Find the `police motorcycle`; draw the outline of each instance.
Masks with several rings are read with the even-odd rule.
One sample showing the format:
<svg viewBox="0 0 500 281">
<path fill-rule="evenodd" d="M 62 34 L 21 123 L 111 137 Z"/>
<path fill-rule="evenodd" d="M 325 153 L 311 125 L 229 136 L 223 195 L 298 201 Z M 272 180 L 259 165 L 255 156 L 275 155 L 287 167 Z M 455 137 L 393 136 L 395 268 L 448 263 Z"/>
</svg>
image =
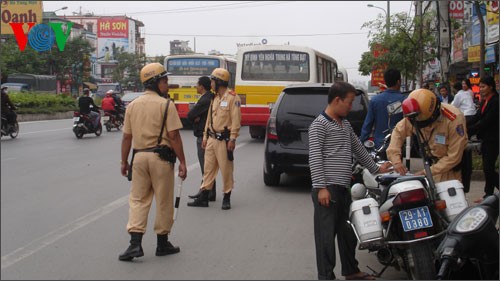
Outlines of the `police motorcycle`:
<svg viewBox="0 0 500 281">
<path fill-rule="evenodd" d="M 91 110 L 99 113 L 98 120 L 99 118 L 98 126 L 97 128 L 93 128 L 92 120 L 90 119 L 90 115 L 80 113 L 79 111 L 74 111 L 73 118 L 73 131 L 77 139 L 81 139 L 85 134 L 88 134 L 95 133 L 96 136 L 100 136 L 102 133 L 102 125 L 100 121 L 101 116 L 99 110 L 93 109 L 92 104 L 91 106 Z"/>
<path fill-rule="evenodd" d="M 349 222 L 358 240 L 360 250 L 368 249 L 369 252 L 376 252 L 377 259 L 384 266 L 380 273 L 369 267 L 376 277 L 380 277 L 389 266 L 405 271 L 409 279 L 417 280 L 424 279 L 432 279 L 436 278 L 435 255 L 435 250 L 442 238 L 450 221 L 467 206 L 462 184 L 456 180 L 447 181 L 435 184 L 430 171 L 430 158 L 425 152 L 424 145 L 421 141 L 421 133 L 417 125 L 417 141 L 419 149 L 424 161 L 424 167 L 428 176 L 401 175 L 395 172 L 377 175 L 372 174 L 355 160 L 353 164 L 353 184 L 351 188 L 351 194 L 353 201 L 350 207 Z M 388 133 L 381 148 L 375 149 L 372 141 L 363 143 L 375 161 L 381 162 L 385 161 L 380 156 L 388 146 L 391 135 Z M 414 118 L 416 114 L 405 112 L 405 117 Z M 403 102 L 403 112 L 405 107 Z"/>
<path fill-rule="evenodd" d="M 19 125 L 17 119 L 13 124 L 9 124 L 7 121 L 6 117 L 2 116 L 1 119 L 1 137 L 9 135 L 13 139 L 17 137 L 19 133 Z"/>
<path fill-rule="evenodd" d="M 440 266 L 436 278 L 437 280 L 499 280 L 499 231 L 496 225 L 499 214 L 499 204 L 500 194 L 497 192 L 496 194 L 489 196 L 477 206 L 469 207 L 463 211 L 453 220 L 449 226 L 445 236 L 437 251 L 440 258 Z"/>
</svg>

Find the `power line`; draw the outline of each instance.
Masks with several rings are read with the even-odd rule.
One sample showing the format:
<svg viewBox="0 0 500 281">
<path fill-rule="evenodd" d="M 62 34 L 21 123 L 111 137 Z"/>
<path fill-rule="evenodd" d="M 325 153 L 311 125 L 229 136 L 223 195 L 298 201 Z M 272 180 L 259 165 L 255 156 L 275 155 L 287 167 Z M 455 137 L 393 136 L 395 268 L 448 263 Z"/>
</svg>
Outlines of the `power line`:
<svg viewBox="0 0 500 281">
<path fill-rule="evenodd" d="M 351 35 L 358 35 L 362 34 L 366 35 L 369 32 L 347 32 L 345 33 L 335 33 L 313 34 L 276 34 L 274 35 L 270 34 L 264 35 L 234 35 L 218 34 L 220 35 L 212 34 L 169 34 L 149 33 L 145 33 L 145 35 L 154 36 L 172 36 L 183 37 L 181 36 L 190 37 L 227 37 L 232 38 L 237 37 L 235 38 L 242 37 L 301 37 L 324 36 L 328 36 Z"/>
</svg>

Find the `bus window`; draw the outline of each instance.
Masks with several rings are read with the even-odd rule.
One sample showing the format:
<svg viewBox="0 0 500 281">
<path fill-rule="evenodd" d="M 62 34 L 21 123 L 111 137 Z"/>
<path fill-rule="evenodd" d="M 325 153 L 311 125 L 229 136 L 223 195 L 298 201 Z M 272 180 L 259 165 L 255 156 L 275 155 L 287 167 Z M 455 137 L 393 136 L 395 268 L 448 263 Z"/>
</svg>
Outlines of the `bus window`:
<svg viewBox="0 0 500 281">
<path fill-rule="evenodd" d="M 230 88 L 234 89 L 235 87 L 236 69 L 236 63 L 234 62 L 228 61 L 227 64 L 227 69 L 230 74 L 229 88 Z"/>
<path fill-rule="evenodd" d="M 294 81 L 307 82 L 310 76 L 309 67 L 309 56 L 307 53 L 288 51 L 280 51 L 270 50 L 268 51 L 257 51 L 245 53 L 243 57 L 241 78 L 242 80 L 259 81 Z"/>
</svg>

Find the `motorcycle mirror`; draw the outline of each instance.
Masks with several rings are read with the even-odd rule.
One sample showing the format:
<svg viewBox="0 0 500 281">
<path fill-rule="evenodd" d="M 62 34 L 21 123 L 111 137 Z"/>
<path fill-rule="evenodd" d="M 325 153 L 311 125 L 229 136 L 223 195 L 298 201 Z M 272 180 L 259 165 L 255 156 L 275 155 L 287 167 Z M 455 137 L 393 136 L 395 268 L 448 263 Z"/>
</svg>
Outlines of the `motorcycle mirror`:
<svg viewBox="0 0 500 281">
<path fill-rule="evenodd" d="M 366 140 L 363 144 L 366 148 L 370 148 L 369 149 L 374 147 L 375 144 L 374 143 L 372 140 Z"/>
</svg>

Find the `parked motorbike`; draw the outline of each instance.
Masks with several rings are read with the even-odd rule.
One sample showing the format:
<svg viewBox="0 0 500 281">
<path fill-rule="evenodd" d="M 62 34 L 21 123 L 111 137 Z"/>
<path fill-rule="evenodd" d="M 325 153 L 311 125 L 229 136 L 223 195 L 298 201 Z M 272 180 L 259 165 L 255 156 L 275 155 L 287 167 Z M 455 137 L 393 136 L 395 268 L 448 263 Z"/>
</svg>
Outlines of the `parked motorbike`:
<svg viewBox="0 0 500 281">
<path fill-rule="evenodd" d="M 102 119 L 107 131 L 110 132 L 112 128 L 115 128 L 120 131 L 123 126 L 123 115 L 119 114 L 114 114 L 108 111 L 105 111 Z"/>
<path fill-rule="evenodd" d="M 350 223 L 359 242 L 359 249 L 367 249 L 371 252 L 376 252 L 378 260 L 384 267 L 379 273 L 372 269 L 376 277 L 380 277 L 390 265 L 399 270 L 403 269 L 407 274 L 409 279 L 434 279 L 436 275 L 435 258 L 434 252 L 443 236 L 450 221 L 462 210 L 467 207 L 462 185 L 459 181 L 455 180 L 434 184 L 432 177 L 408 175 L 402 176 L 394 172 L 381 175 L 373 175 L 357 161 L 353 163 L 353 184 L 351 188 L 351 193 L 353 200 L 350 211 Z M 373 159 L 377 161 L 382 161 L 380 155 L 387 148 L 390 138 L 389 134 L 380 148 L 374 149 L 373 141 L 368 141 L 364 144 Z M 424 161 L 424 165 L 429 165 L 428 161 Z M 427 174 L 431 175 L 429 168 Z"/>
<path fill-rule="evenodd" d="M 438 249 L 438 253 L 440 258 L 440 268 L 435 279 L 442 280 L 499 280 L 499 234 L 496 224 L 499 213 L 499 192 L 486 198 L 483 202 L 476 206 L 469 207 L 460 213 L 451 223 L 443 240 Z"/>
<path fill-rule="evenodd" d="M 74 111 L 73 120 L 73 131 L 77 139 L 81 139 L 85 134 L 88 134 L 95 133 L 96 136 L 100 136 L 102 133 L 102 125 L 100 121 L 99 120 L 98 127 L 93 129 L 93 125 L 89 115 L 85 114 L 82 114 L 78 111 Z M 100 119 L 100 113 L 98 118 Z"/>
<path fill-rule="evenodd" d="M 1 137 L 9 135 L 13 139 L 17 137 L 19 133 L 19 125 L 17 121 L 17 120 L 13 123 L 15 124 L 8 124 L 7 120 L 3 115 L 1 118 Z"/>
</svg>

